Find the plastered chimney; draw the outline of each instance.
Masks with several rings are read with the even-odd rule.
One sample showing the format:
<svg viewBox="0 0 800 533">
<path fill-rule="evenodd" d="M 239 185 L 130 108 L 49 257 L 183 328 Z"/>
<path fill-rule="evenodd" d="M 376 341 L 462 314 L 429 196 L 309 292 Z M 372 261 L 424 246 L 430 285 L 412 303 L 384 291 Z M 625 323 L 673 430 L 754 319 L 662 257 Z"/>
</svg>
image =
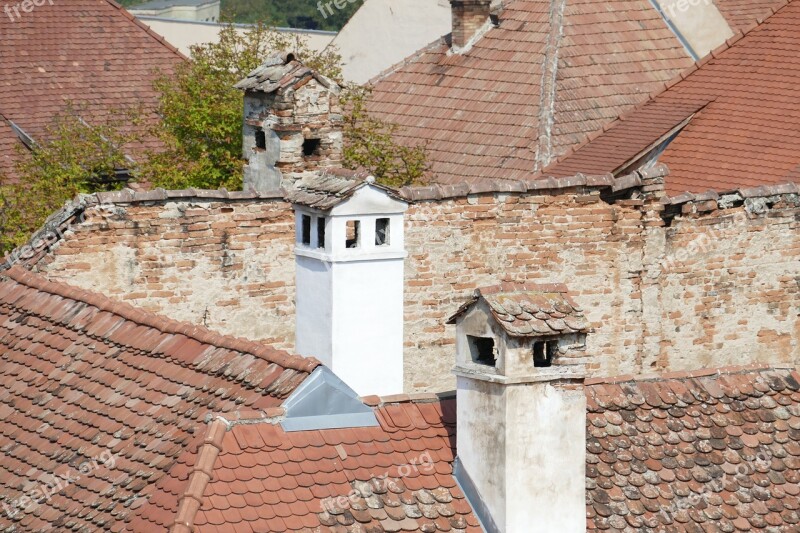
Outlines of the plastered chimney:
<svg viewBox="0 0 800 533">
<path fill-rule="evenodd" d="M 469 42 L 487 22 L 489 18 L 492 0 L 450 0 L 452 16 L 452 45 L 454 49 L 459 49 L 465 47 Z"/>
<path fill-rule="evenodd" d="M 300 355 L 316 357 L 360 395 L 389 395 L 403 392 L 403 354 L 404 262 L 406 255 L 404 244 L 404 213 L 409 205 L 392 190 L 375 183 L 373 177 L 361 178 L 341 169 L 303 178 L 286 197 L 294 204 L 296 216 L 296 350 Z"/>
<path fill-rule="evenodd" d="M 476 291 L 473 300 L 461 308 L 449 322 L 457 324 L 457 360 L 454 372 L 457 377 L 457 456 L 455 474 L 487 532 L 522 533 L 583 533 L 585 529 L 585 433 L 586 405 L 582 359 L 584 355 L 587 324 L 578 306 L 570 300 L 564 285 L 505 284 Z"/>
</svg>

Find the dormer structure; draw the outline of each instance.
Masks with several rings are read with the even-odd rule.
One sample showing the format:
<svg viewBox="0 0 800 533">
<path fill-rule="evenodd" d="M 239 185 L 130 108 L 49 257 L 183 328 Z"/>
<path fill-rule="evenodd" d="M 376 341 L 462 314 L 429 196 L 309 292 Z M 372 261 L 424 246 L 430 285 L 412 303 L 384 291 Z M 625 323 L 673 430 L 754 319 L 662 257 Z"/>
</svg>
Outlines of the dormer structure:
<svg viewBox="0 0 800 533">
<path fill-rule="evenodd" d="M 244 91 L 243 157 L 247 160 L 244 170 L 244 190 L 254 190 L 258 192 L 273 191 L 290 186 L 304 177 L 323 169 L 341 166 L 343 147 L 343 118 L 339 103 L 340 86 L 334 81 L 305 66 L 292 53 L 284 53 L 271 58 L 234 86 Z"/>
<path fill-rule="evenodd" d="M 296 351 L 301 355 L 317 357 L 359 394 L 395 394 L 403 392 L 403 346 L 404 262 L 406 255 L 404 240 L 404 213 L 409 205 L 392 190 L 375 183 L 374 178 L 340 170 L 324 172 L 318 176 L 306 177 L 287 193 L 287 199 L 293 203 L 296 217 Z"/>
<path fill-rule="evenodd" d="M 458 424 L 457 439 L 458 461 L 456 475 L 487 531 L 513 533 L 550 532 L 577 533 L 585 530 L 585 408 L 583 356 L 589 327 L 582 310 L 568 295 L 566 286 L 559 284 L 505 284 L 476 290 L 473 299 L 462 306 L 449 322 L 457 325 L 457 360 L 456 364 Z"/>
</svg>

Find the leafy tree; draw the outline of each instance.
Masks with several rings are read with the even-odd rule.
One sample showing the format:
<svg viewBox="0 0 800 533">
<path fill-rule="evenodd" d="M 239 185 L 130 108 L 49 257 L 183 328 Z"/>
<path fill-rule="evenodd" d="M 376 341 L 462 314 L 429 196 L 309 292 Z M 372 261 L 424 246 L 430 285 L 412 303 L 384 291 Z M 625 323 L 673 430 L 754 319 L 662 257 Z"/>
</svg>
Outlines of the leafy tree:
<svg viewBox="0 0 800 533">
<path fill-rule="evenodd" d="M 366 105 L 371 88 L 349 85 L 343 93 L 342 102 L 346 109 L 344 136 L 345 140 L 344 155 L 344 166 L 354 169 L 364 168 L 376 177 L 380 183 L 395 187 L 423 183 L 427 165 L 426 144 L 407 146 L 395 142 L 394 138 L 399 126 L 369 116 Z"/>
<path fill-rule="evenodd" d="M 260 22 L 242 34 L 232 25 L 227 25 L 221 32 L 219 42 L 199 45 L 192 48 L 192 61 L 179 65 L 174 75 L 162 75 L 155 84 L 160 94 L 159 113 L 163 119 L 154 132 L 168 149 L 151 154 L 149 159 L 140 169 L 141 176 L 154 185 L 172 189 L 189 187 L 206 188 L 226 187 L 230 189 L 241 189 L 242 170 L 241 149 L 241 130 L 243 118 L 242 92 L 232 86 L 259 65 L 264 59 L 279 50 L 291 50 L 307 65 L 332 78 L 340 77 L 340 56 L 333 50 L 321 52 L 312 51 L 303 37 L 276 32 Z"/>
<path fill-rule="evenodd" d="M 8 183 L 0 178 L 0 249 L 5 252 L 24 243 L 30 235 L 44 223 L 48 216 L 77 194 L 118 189 L 125 185 L 126 179 L 117 176 L 117 169 L 135 166 L 126 154 L 126 147 L 138 139 L 131 126 L 138 122 L 141 115 L 135 110 L 117 113 L 97 125 L 90 125 L 83 120 L 79 108 L 68 106 L 65 112 L 57 116 L 47 131 L 46 138 L 51 140 L 34 145 L 30 153 L 20 154 L 15 172 L 19 179 L 18 183 Z M 26 150 L 20 146 L 17 150 Z"/>
<path fill-rule="evenodd" d="M 222 15 L 237 22 L 250 23 L 262 20 L 271 20 L 276 26 L 317 30 L 328 30 L 337 31 L 342 28 L 363 3 L 364 0 L 341 0 L 339 5 L 344 4 L 343 9 L 338 9 L 332 0 L 222 0 Z"/>
</svg>

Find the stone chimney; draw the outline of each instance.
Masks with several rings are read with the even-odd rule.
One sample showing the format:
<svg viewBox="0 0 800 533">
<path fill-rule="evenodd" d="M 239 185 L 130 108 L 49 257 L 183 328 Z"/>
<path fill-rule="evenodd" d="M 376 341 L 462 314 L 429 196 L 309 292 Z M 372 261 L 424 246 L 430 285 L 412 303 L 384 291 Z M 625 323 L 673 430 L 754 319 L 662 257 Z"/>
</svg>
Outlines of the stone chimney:
<svg viewBox="0 0 800 533">
<path fill-rule="evenodd" d="M 403 393 L 404 258 L 404 213 L 409 205 L 392 190 L 374 183 L 374 178 L 361 176 L 342 169 L 322 172 L 316 176 L 303 178 L 287 195 L 287 200 L 293 203 L 296 215 L 296 350 L 300 355 L 316 357 L 360 395 L 387 395 Z"/>
<path fill-rule="evenodd" d="M 586 405 L 582 359 L 588 325 L 579 307 L 569 298 L 565 285 L 504 284 L 475 291 L 473 300 L 463 306 L 448 322 L 457 324 L 457 360 L 454 372 L 457 377 L 457 457 L 455 470 L 457 479 L 488 532 L 523 533 L 576 533 L 585 531 L 585 433 Z"/>
<path fill-rule="evenodd" d="M 260 192 L 274 191 L 282 187 L 291 188 L 297 181 L 322 169 L 341 166 L 343 147 L 343 117 L 338 98 L 340 85 L 303 65 L 291 54 L 285 53 L 269 59 L 236 85 L 244 94 L 243 156 L 247 161 L 244 170 L 244 188 Z"/>
<path fill-rule="evenodd" d="M 452 16 L 452 47 L 457 50 L 465 47 L 470 40 L 482 29 L 489 19 L 492 0 L 450 0 Z"/>
</svg>

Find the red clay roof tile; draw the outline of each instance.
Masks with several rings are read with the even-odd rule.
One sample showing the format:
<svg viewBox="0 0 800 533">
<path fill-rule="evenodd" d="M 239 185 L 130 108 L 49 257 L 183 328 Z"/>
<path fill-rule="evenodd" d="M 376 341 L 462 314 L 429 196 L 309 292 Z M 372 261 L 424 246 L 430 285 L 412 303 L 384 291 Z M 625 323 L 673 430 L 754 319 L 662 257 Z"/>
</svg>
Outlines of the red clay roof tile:
<svg viewBox="0 0 800 533">
<path fill-rule="evenodd" d="M 102 465 L 34 509 L 12 517 L 0 516 L 0 525 L 41 531 L 54 524 L 71 523 L 73 529 L 121 531 L 134 510 L 150 497 L 153 524 L 167 527 L 175 520 L 177 496 L 185 492 L 191 467 L 198 472 L 210 471 L 216 461 L 209 455 L 194 456 L 204 437 L 195 431 L 206 412 L 229 413 L 260 400 L 276 405 L 291 391 L 282 389 L 280 396 L 246 379 L 247 372 L 286 363 L 285 371 L 302 378 L 318 363 L 255 344 L 242 343 L 200 328 L 184 328 L 181 324 L 112 302 L 102 296 L 51 282 L 15 266 L 0 275 L 0 448 L 4 454 L 0 467 L 0 498 L 14 503 L 40 475 L 72 469 L 85 460 L 109 454 L 115 460 Z M 249 363 L 228 377 L 208 372 L 200 355 L 210 349 L 233 345 L 253 348 L 237 355 Z M 214 423 L 206 447 L 221 446 L 226 434 Z M 157 331 L 166 353 L 156 351 L 144 332 Z M 162 492 L 153 492 L 153 487 L 169 471 Z M 179 334 L 178 330 L 193 334 L 194 338 Z M 179 461 L 182 451 L 188 456 Z"/>
<path fill-rule="evenodd" d="M 800 146 L 800 136 L 796 135 L 797 114 L 789 103 L 798 100 L 797 83 L 792 82 L 800 76 L 800 39 L 797 34 L 800 23 L 800 4 L 782 1 L 775 4 L 782 6 L 776 14 L 738 40 L 722 46 L 695 71 L 627 114 L 604 134 L 582 145 L 545 170 L 546 175 L 565 176 L 581 172 L 594 174 L 619 170 L 688 117 L 695 115 L 658 159 L 671 168 L 666 183 L 667 193 L 702 192 L 710 189 L 723 191 L 797 180 L 797 153 Z"/>
<path fill-rule="evenodd" d="M 375 81 L 369 109 L 374 115 L 400 125 L 399 140 L 411 144 L 426 142 L 432 181 L 445 184 L 525 179 L 536 170 L 537 151 L 551 149 L 555 157 L 636 104 L 691 63 L 687 53 L 650 3 L 645 0 L 613 0 L 609 2 L 567 2 L 558 54 L 558 67 L 551 112 L 541 111 L 551 107 L 541 89 L 550 26 L 549 3 L 531 0 L 506 1 L 498 27 L 491 29 L 465 54 L 449 54 L 447 42 L 438 41 Z M 539 142 L 550 135 L 551 143 Z M 540 118 L 550 116 L 553 124 Z"/>
<path fill-rule="evenodd" d="M 132 147 L 134 159 L 143 149 L 159 147 L 158 141 L 145 133 L 156 117 L 154 111 L 158 96 L 153 86 L 157 69 L 167 74 L 186 59 L 180 53 L 114 2 L 107 0 L 71 0 L 67 2 L 49 2 L 17 18 L 0 16 L 0 71 L 0 155 L 0 171 L 12 178 L 19 140 L 6 120 L 12 121 L 36 140 L 42 140 L 47 126 L 57 114 L 65 111 L 68 103 L 77 106 L 82 118 L 92 125 L 108 119 L 112 113 L 141 106 L 146 110 L 146 121 L 136 132 L 144 135 L 144 143 Z"/>
</svg>

